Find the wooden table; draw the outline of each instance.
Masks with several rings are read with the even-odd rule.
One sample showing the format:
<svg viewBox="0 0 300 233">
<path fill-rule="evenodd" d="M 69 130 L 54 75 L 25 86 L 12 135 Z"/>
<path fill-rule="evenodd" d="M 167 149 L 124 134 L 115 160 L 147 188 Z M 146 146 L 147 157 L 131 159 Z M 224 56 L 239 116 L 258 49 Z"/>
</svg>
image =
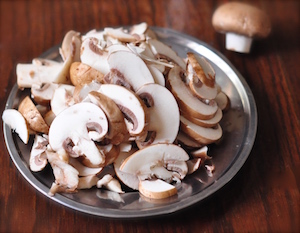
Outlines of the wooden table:
<svg viewBox="0 0 300 233">
<path fill-rule="evenodd" d="M 299 149 L 300 135 L 300 46 L 299 17 L 300 1 L 266 0 L 244 1 L 253 3 L 266 11 L 270 16 L 273 27 L 272 33 L 267 39 L 255 42 L 251 54 L 241 54 L 225 50 L 224 45 L 224 36 L 214 31 L 211 24 L 212 14 L 218 5 L 228 1 L 223 0 L 207 1 L 176 0 L 170 1 L 155 0 L 135 1 L 81 1 L 77 0 L 71 1 L 17 1 L 1 0 L 0 5 L 0 69 L 1 73 L 0 108 L 2 114 L 11 89 L 16 81 L 15 69 L 17 63 L 30 61 L 51 47 L 60 43 L 65 33 L 71 29 L 84 32 L 94 28 L 99 29 L 108 26 L 130 25 L 144 21 L 151 25 L 170 28 L 197 38 L 211 45 L 226 56 L 245 78 L 251 89 L 256 101 L 258 112 L 258 127 L 256 140 L 248 159 L 236 176 L 223 188 L 203 202 L 175 214 L 151 219 L 127 220 L 115 220 L 92 216 L 69 209 L 52 201 L 34 189 L 20 174 L 13 163 L 6 148 L 1 127 L 0 153 L 0 169 L 1 173 L 0 192 L 0 232 L 300 232 L 299 198 L 300 180 L 300 153 Z"/>
</svg>

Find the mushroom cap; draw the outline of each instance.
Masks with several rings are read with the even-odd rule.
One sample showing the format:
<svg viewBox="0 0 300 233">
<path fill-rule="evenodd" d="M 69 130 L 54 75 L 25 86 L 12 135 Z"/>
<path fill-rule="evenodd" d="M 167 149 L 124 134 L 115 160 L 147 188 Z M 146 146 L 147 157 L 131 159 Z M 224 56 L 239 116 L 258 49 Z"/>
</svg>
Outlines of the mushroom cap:
<svg viewBox="0 0 300 233">
<path fill-rule="evenodd" d="M 224 4 L 217 8 L 213 15 L 212 20 L 213 27 L 220 32 L 231 32 L 255 38 L 264 38 L 268 36 L 271 30 L 271 23 L 267 14 L 260 9 L 257 8 L 248 4 L 237 2 L 229 2 Z"/>
</svg>

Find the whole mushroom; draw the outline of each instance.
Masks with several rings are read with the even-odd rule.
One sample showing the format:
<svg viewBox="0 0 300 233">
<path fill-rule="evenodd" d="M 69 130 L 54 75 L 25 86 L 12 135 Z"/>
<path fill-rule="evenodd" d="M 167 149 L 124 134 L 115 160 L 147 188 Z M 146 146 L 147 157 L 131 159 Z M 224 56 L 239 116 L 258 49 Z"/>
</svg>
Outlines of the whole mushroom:
<svg viewBox="0 0 300 233">
<path fill-rule="evenodd" d="M 264 38 L 270 34 L 271 30 L 271 23 L 266 13 L 260 9 L 251 5 L 243 3 L 237 2 L 229 2 L 224 4 L 217 8 L 213 15 L 212 20 L 212 24 L 216 31 L 226 34 L 226 49 L 231 50 L 238 52 L 245 53 L 249 53 L 251 48 L 252 41 L 253 39 Z"/>
</svg>

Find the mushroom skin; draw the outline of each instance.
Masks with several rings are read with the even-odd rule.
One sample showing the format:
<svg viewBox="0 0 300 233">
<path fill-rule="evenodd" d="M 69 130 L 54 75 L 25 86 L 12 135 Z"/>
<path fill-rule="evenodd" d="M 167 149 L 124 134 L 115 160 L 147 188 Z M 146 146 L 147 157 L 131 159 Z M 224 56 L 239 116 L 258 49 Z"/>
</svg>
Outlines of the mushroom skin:
<svg viewBox="0 0 300 233">
<path fill-rule="evenodd" d="M 260 9 L 251 5 L 245 3 L 235 2 L 228 2 L 218 7 L 214 13 L 212 19 L 212 23 L 215 30 L 222 33 L 226 33 L 226 48 L 237 52 L 248 53 L 250 52 L 252 41 L 252 39 L 263 38 L 267 37 L 271 31 L 271 23 L 266 13 Z"/>
<path fill-rule="evenodd" d="M 90 101 L 99 106 L 105 113 L 107 117 L 109 126 L 108 131 L 108 133 L 106 137 L 109 139 L 112 144 L 118 145 L 122 142 L 127 140 L 129 136 L 129 134 L 125 123 L 124 118 L 122 113 L 114 101 L 105 95 L 101 93 L 94 91 L 93 91 L 88 94 Z"/>
<path fill-rule="evenodd" d="M 48 134 L 49 130 L 49 126 L 46 123 L 44 119 L 38 110 L 35 105 L 32 101 L 29 96 L 26 96 L 21 102 L 19 105 L 18 109 L 19 111 L 24 117 L 28 123 L 30 128 L 35 131 L 43 133 Z"/>
</svg>

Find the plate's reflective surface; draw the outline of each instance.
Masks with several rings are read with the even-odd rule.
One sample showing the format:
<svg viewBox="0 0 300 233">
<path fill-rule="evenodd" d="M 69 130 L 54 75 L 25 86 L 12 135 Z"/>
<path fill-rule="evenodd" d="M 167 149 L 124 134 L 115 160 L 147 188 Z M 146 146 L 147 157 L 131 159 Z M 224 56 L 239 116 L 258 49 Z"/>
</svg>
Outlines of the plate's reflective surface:
<svg viewBox="0 0 300 233">
<path fill-rule="evenodd" d="M 221 86 L 223 91 L 229 96 L 231 103 L 231 109 L 225 113 L 221 123 L 224 133 L 224 139 L 217 145 L 210 146 L 209 154 L 213 157 L 212 162 L 215 166 L 215 171 L 212 177 L 208 176 L 205 170 L 201 169 L 195 173 L 185 178 L 181 185 L 178 185 L 178 195 L 169 198 L 156 201 L 146 200 L 140 196 L 138 192 L 131 192 L 123 194 L 119 194 L 94 188 L 89 190 L 80 191 L 74 194 L 57 194 L 53 197 L 49 197 L 47 194 L 54 179 L 50 166 L 40 173 L 33 173 L 29 170 L 28 163 L 31 143 L 26 146 L 20 140 L 8 127 L 4 125 L 4 134 L 7 146 L 11 157 L 18 169 L 30 184 L 34 186 L 37 190 L 53 200 L 71 208 L 94 215 L 117 218 L 133 218 L 155 216 L 175 212 L 203 200 L 229 182 L 243 165 L 249 154 L 253 145 L 256 133 L 257 123 L 257 116 L 256 107 L 253 96 L 246 82 L 225 57 L 206 44 L 196 39 L 169 29 L 154 28 L 159 38 L 159 39 L 172 47 L 182 57 L 186 57 L 186 52 L 192 52 L 197 53 L 207 58 L 213 66 L 216 72 L 216 81 Z M 19 91 L 16 84 L 10 94 L 6 108 L 12 108 L 16 107 L 20 98 L 29 93 Z M 58 54 L 57 46 L 46 52 L 43 56 L 52 59 L 56 58 Z"/>
</svg>

